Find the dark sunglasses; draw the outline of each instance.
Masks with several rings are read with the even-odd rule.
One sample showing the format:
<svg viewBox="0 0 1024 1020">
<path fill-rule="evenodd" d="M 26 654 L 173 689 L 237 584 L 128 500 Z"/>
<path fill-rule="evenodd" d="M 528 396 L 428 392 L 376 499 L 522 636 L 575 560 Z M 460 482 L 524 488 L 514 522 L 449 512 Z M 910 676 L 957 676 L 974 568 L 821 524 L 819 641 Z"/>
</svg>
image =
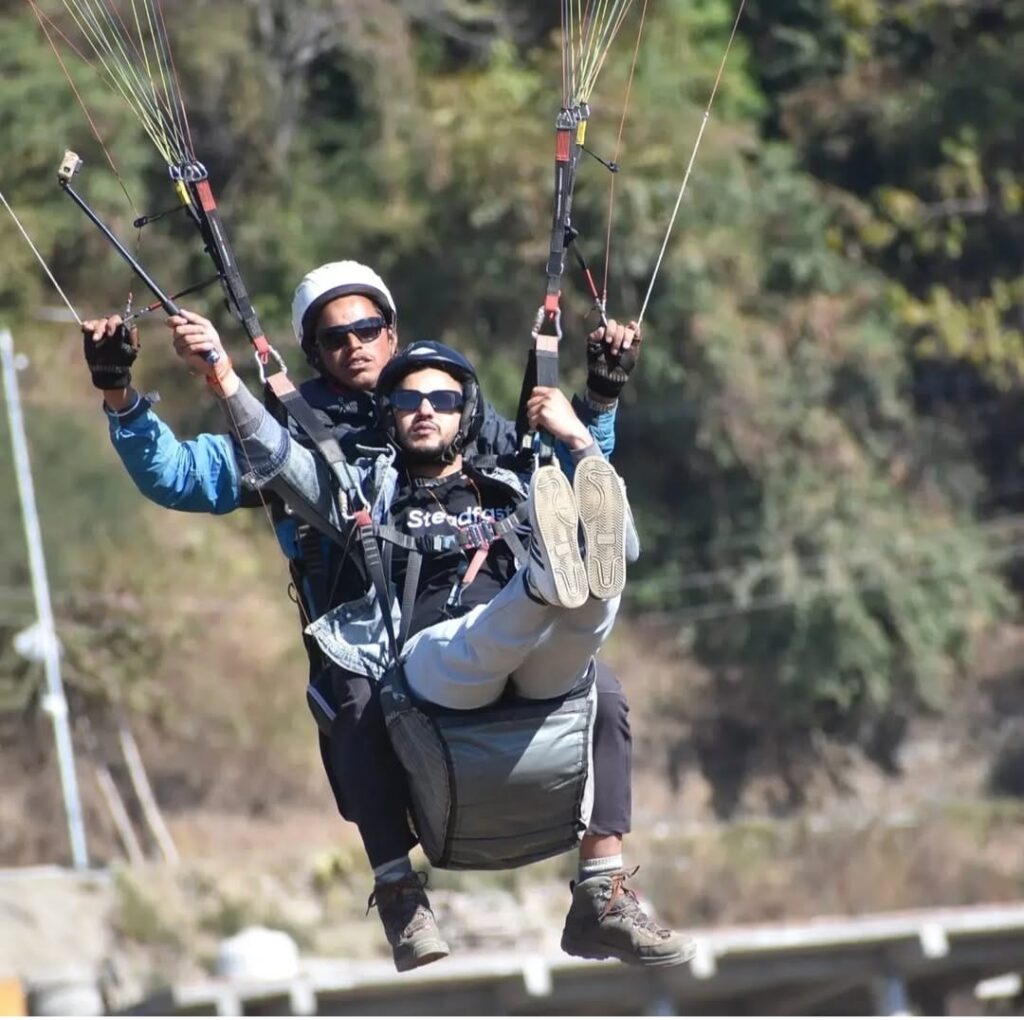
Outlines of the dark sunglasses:
<svg viewBox="0 0 1024 1020">
<path fill-rule="evenodd" d="M 426 393 L 417 390 L 405 389 L 399 389 L 392 392 L 390 399 L 392 405 L 397 411 L 410 412 L 418 410 L 424 399 L 428 400 L 435 412 L 448 413 L 461 409 L 464 405 L 464 396 L 461 392 L 450 390 L 437 390 Z"/>
<path fill-rule="evenodd" d="M 384 317 L 373 317 L 358 320 L 353 322 L 327 327 L 317 332 L 317 341 L 321 348 L 328 351 L 338 350 L 347 345 L 349 335 L 354 335 L 361 344 L 366 344 L 376 341 L 388 325 Z"/>
</svg>

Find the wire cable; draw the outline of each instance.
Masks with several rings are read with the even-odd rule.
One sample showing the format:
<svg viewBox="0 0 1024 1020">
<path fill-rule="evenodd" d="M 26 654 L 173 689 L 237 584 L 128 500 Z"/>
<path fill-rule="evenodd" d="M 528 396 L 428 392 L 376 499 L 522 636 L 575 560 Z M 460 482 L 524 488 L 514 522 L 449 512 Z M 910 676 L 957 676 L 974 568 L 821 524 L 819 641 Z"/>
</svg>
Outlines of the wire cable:
<svg viewBox="0 0 1024 1020">
<path fill-rule="evenodd" d="M 52 284 L 79 325 L 82 326 L 82 319 L 59 284 L 39 250 L 2 192 L 0 192 L 0 200 L 8 212 Z"/>
<path fill-rule="evenodd" d="M 709 101 L 704 113 L 694 146 L 689 161 L 649 284 L 637 323 L 642 325 L 659 272 L 674 228 L 681 204 L 686 193 L 689 183 L 719 89 L 744 11 L 746 0 L 741 0 L 728 43 L 716 76 Z"/>
<path fill-rule="evenodd" d="M 628 117 L 633 86 L 648 8 L 648 0 L 644 0 L 637 37 L 635 42 L 615 147 L 611 162 L 614 166 L 619 164 L 625 128 Z M 610 175 L 604 272 L 601 296 L 603 306 L 607 304 L 615 202 L 616 194 L 617 172 Z"/>
</svg>

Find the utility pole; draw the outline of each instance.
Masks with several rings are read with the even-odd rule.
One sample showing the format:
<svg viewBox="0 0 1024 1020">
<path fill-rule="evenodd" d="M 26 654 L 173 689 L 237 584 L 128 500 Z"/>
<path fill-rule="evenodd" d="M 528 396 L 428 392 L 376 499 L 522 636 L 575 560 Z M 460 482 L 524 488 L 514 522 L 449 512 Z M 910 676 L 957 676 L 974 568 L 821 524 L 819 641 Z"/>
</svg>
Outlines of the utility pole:
<svg viewBox="0 0 1024 1020">
<path fill-rule="evenodd" d="M 74 754 L 68 721 L 68 709 L 60 672 L 59 649 L 55 628 L 21 407 L 12 335 L 7 329 L 0 329 L 0 359 L 16 476 L 28 553 L 41 653 L 45 668 L 47 693 L 42 706 L 52 719 L 73 862 L 75 869 L 85 869 L 89 866 L 82 812 L 74 761 Z"/>
</svg>

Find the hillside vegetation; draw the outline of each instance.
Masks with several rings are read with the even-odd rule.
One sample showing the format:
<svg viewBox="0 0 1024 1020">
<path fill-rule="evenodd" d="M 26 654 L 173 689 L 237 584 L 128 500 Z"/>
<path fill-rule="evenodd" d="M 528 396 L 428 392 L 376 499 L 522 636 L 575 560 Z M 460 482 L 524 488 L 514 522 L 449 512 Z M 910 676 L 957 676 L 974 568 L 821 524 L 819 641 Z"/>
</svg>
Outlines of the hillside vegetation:
<svg viewBox="0 0 1024 1020">
<path fill-rule="evenodd" d="M 751 0 L 648 312 L 643 362 L 622 403 L 617 462 L 628 483 L 646 553 L 633 575 L 617 659 L 643 701 L 629 636 L 655 627 L 679 668 L 679 686 L 660 693 L 652 717 L 695 725 L 693 691 L 700 689 L 698 751 L 732 760 L 714 809 L 735 811 L 755 762 L 787 776 L 782 808 L 801 802 L 803 769 L 839 744 L 895 771 L 908 726 L 970 697 L 980 651 L 1019 616 L 1017 513 L 1023 493 L 1017 399 L 1024 362 L 1024 154 L 1024 3 L 1019 0 Z M 436 337 L 471 352 L 497 405 L 511 413 L 542 281 L 551 212 L 551 129 L 559 98 L 558 5 L 532 2 L 193 0 L 165 6 L 197 148 L 212 173 L 254 303 L 295 373 L 303 371 L 287 318 L 294 284 L 310 266 L 348 256 L 372 263 L 394 287 L 404 339 Z M 79 749 L 96 760 L 111 756 L 117 722 L 128 718 L 141 735 L 162 803 L 172 811 L 201 803 L 259 812 L 275 801 L 323 796 L 301 692 L 305 667 L 284 567 L 261 512 L 208 520 L 146 506 L 120 468 L 80 358 L 75 328 L 39 319 L 58 300 L 10 222 L 0 252 L 0 314 L 31 361 L 22 378 L 36 482 Z M 170 291 L 211 275 L 198 239 L 178 216 L 135 231 L 131 220 L 173 204 L 164 166 L 129 113 L 80 65 L 72 70 L 132 201 L 114 177 L 27 5 L 0 2 L 0 122 L 6 150 L 0 185 L 82 314 L 120 309 L 138 284 L 53 182 L 65 147 L 86 158 L 82 189 Z M 619 158 L 608 282 L 611 315 L 637 314 L 736 12 L 725 0 L 650 3 Z M 0 789 L 13 819 L 33 803 L 50 830 L 0 825 L 0 860 L 23 861 L 59 856 L 59 805 L 41 794 L 53 785 L 38 667 L 18 658 L 11 638 L 34 618 L 6 433 L 0 437 L 0 594 Z M 168 352 L 163 328 L 151 316 L 135 376 L 141 389 L 161 391 L 160 412 L 182 436 L 219 427 L 216 407 Z M 626 25 L 596 93 L 588 146 L 608 160 L 614 154 L 638 20 Z M 575 195 L 581 246 L 603 279 L 610 174 L 587 159 Z M 565 381 L 580 384 L 590 299 L 573 274 L 566 288 Z M 210 289 L 189 302 L 217 318 L 237 361 L 247 363 L 244 340 Z M 669 774 L 671 739 L 648 752 L 650 775 Z"/>
</svg>

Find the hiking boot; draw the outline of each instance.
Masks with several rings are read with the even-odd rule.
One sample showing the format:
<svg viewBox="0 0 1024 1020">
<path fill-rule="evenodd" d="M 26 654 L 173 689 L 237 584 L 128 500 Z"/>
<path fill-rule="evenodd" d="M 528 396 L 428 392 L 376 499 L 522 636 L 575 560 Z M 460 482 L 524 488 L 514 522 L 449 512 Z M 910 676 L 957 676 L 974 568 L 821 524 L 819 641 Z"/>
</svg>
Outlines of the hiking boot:
<svg viewBox="0 0 1024 1020">
<path fill-rule="evenodd" d="M 560 468 L 554 465 L 547 465 L 536 469 L 531 480 L 529 499 L 530 520 L 532 527 L 529 570 L 530 585 L 540 598 L 550 605 L 571 608 L 582 606 L 589 597 L 587 574 L 579 548 L 578 533 L 579 520 L 576 501 L 572 486 Z"/>
<path fill-rule="evenodd" d="M 439 931 L 425 891 L 426 875 L 422 873 L 413 873 L 395 882 L 377 883 L 368 901 L 367 914 L 373 906 L 377 907 L 388 941 L 391 946 L 397 971 L 404 972 L 446 957 L 451 952 Z"/>
<path fill-rule="evenodd" d="M 625 883 L 635 872 L 622 872 L 597 876 L 572 884 L 573 898 L 566 920 L 560 946 L 568 955 L 589 959 L 615 958 L 629 965 L 652 967 L 677 965 L 688 961 L 695 951 L 692 940 L 663 926 L 646 915 L 633 891 Z"/>
<path fill-rule="evenodd" d="M 585 535 L 585 558 L 589 590 L 597 599 L 611 599 L 621 594 L 625 586 L 627 553 L 627 524 L 630 516 L 623 483 L 614 468 L 602 456 L 587 456 L 576 465 L 574 484 L 580 523 Z"/>
</svg>

